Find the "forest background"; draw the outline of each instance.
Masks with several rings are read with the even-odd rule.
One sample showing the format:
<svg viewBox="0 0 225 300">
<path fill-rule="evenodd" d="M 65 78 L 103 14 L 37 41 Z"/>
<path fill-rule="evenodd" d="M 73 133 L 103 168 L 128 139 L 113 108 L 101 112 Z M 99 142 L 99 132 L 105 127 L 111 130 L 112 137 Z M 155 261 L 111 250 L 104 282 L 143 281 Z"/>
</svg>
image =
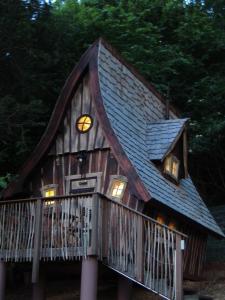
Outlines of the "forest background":
<svg viewBox="0 0 225 300">
<path fill-rule="evenodd" d="M 16 176 L 18 169 L 35 147 L 46 127 L 55 103 L 65 81 L 82 54 L 98 37 L 102 36 L 117 49 L 132 64 L 173 104 L 180 110 L 182 116 L 191 118 L 189 128 L 189 170 L 201 194 L 209 205 L 225 204 L 225 0 L 190 1 L 174 0 L 76 0 L 54 1 L 20 0 L 0 1 L 0 189 L 4 188 Z"/>
</svg>

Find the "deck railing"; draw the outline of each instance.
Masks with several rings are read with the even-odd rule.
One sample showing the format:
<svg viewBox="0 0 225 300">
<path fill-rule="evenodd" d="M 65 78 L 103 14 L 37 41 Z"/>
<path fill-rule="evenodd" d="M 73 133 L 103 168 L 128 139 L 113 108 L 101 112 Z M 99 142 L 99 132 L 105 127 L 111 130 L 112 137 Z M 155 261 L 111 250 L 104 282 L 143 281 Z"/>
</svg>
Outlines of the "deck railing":
<svg viewBox="0 0 225 300">
<path fill-rule="evenodd" d="M 57 259 L 72 260 L 91 255 L 95 255 L 106 265 L 125 276 L 168 299 L 181 299 L 182 264 L 181 241 L 185 236 L 128 207 L 99 194 L 88 193 L 84 194 L 49 198 L 29 199 L 0 202 L 0 259 L 7 261 L 33 261 L 33 282 L 37 282 L 40 259 L 53 261 Z"/>
</svg>

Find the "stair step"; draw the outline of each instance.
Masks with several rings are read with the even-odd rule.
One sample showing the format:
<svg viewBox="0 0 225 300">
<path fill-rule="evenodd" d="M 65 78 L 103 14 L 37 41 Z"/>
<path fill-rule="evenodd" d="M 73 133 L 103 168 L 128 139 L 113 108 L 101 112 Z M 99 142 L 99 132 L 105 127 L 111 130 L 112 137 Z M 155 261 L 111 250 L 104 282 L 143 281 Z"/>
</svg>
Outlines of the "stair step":
<svg viewBox="0 0 225 300">
<path fill-rule="evenodd" d="M 190 295 L 184 295 L 184 300 L 199 300 L 199 296 L 197 294 L 194 294 Z"/>
<path fill-rule="evenodd" d="M 185 288 L 184 291 L 184 295 L 193 295 L 197 294 L 197 290 L 195 289 Z"/>
</svg>

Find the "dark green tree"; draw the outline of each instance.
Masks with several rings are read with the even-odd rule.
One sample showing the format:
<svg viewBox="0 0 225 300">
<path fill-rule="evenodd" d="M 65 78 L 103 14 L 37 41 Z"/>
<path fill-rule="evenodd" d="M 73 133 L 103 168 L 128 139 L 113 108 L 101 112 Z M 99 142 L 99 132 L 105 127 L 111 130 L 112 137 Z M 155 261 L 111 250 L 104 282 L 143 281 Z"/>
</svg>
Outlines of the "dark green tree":
<svg viewBox="0 0 225 300">
<path fill-rule="evenodd" d="M 180 109 L 181 115 L 191 117 L 190 126 L 190 171 L 204 196 L 211 204 L 223 201 L 225 190 L 224 176 L 225 172 L 225 70 L 225 3 L 220 0 L 214 1 L 150 0 L 64 0 L 60 0 L 47 4 L 42 1 L 9 0 L 0 4 L 0 12 L 3 17 L 0 21 L 1 38 L 0 57 L 0 107 L 0 153 L 1 175 L 15 171 L 37 142 L 46 125 L 48 118 L 62 86 L 72 68 L 89 45 L 100 36 L 104 37 L 119 50 L 126 59 L 130 62 L 167 97 Z"/>
</svg>

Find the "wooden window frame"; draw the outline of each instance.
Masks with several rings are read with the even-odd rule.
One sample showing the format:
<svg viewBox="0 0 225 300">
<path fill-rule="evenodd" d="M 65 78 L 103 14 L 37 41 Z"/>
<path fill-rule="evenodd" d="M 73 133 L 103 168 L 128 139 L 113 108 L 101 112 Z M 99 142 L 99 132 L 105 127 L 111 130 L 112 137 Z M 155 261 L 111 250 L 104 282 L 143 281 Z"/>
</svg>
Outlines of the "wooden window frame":
<svg viewBox="0 0 225 300">
<path fill-rule="evenodd" d="M 93 126 L 93 123 L 94 121 L 91 115 L 89 114 L 83 114 L 81 115 L 77 118 L 75 126 L 76 126 L 76 130 L 81 134 L 85 134 L 89 132 Z M 90 126 L 86 131 L 84 131 L 80 130 L 78 126 L 79 122 L 80 119 L 84 117 L 86 117 L 90 118 L 91 121 Z"/>
<path fill-rule="evenodd" d="M 55 194 L 57 195 L 54 195 L 57 196 L 58 188 L 58 184 L 49 184 L 47 185 L 46 185 L 41 188 L 41 193 L 43 198 L 50 198 L 54 197 L 54 196 L 50 197 L 45 197 L 45 192 L 48 190 L 53 189 L 55 190 Z"/>
<path fill-rule="evenodd" d="M 110 178 L 110 180 L 107 192 L 107 197 L 109 197 L 109 198 L 114 200 L 121 201 L 123 198 L 127 185 L 128 182 L 127 177 L 120 175 L 111 175 Z M 120 196 L 112 196 L 113 186 L 113 185 L 115 181 L 120 181 L 124 183 L 124 187 Z"/>
</svg>

